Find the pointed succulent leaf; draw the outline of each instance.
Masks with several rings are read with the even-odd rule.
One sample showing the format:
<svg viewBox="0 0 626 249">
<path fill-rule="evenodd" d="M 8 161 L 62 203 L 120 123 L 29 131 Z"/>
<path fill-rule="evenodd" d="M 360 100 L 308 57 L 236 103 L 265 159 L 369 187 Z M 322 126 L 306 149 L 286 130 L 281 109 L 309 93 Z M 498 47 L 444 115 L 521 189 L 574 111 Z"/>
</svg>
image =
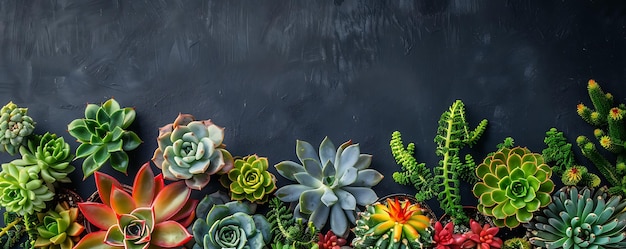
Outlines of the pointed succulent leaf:
<svg viewBox="0 0 626 249">
<path fill-rule="evenodd" d="M 165 221 L 155 225 L 154 229 L 151 235 L 152 238 L 150 242 L 153 245 L 161 247 L 169 248 L 181 246 L 191 239 L 192 235 L 182 226 L 178 223 L 174 221 Z"/>
<path fill-rule="evenodd" d="M 153 205 L 157 223 L 163 221 L 167 220 L 177 213 L 185 204 L 190 197 L 191 191 L 183 182 L 179 181 L 171 184 L 167 186 L 161 191 L 157 195 L 154 200 Z"/>
</svg>

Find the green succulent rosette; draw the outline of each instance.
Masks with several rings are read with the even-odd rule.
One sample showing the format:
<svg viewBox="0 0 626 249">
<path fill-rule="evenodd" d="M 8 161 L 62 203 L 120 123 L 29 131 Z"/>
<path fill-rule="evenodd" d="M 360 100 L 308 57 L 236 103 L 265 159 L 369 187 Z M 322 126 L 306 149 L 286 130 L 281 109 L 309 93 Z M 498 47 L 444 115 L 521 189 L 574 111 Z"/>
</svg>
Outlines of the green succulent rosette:
<svg viewBox="0 0 626 249">
<path fill-rule="evenodd" d="M 258 214 L 254 214 L 254 207 L 239 201 L 224 202 L 228 197 L 221 194 L 215 193 L 204 198 L 198 205 L 196 214 L 198 218 L 194 223 L 192 229 L 195 242 L 194 249 L 218 249 L 222 248 L 249 249 L 258 249 L 265 248 L 271 242 L 271 226 L 264 216 Z M 210 209 L 207 213 L 208 206 Z"/>
<path fill-rule="evenodd" d="M 121 108 L 118 102 L 113 99 L 109 99 L 100 106 L 93 104 L 88 104 L 85 110 L 85 118 L 73 120 L 68 126 L 68 132 L 81 143 L 76 150 L 76 158 L 84 158 L 82 165 L 84 179 L 100 169 L 107 161 L 116 170 L 126 174 L 129 159 L 126 151 L 135 150 L 142 142 L 135 132 L 124 130 L 131 125 L 135 118 L 136 114 L 134 109 L 129 107 L 125 108 Z"/>
<path fill-rule="evenodd" d="M 220 178 L 222 185 L 230 189 L 231 199 L 234 200 L 247 200 L 255 203 L 262 204 L 267 202 L 270 195 L 269 194 L 276 190 L 276 177 L 268 171 L 268 160 L 264 157 L 259 157 L 256 155 L 251 155 L 234 161 L 234 168 Z"/>
<path fill-rule="evenodd" d="M 7 211 L 16 213 L 22 216 L 43 210 L 46 206 L 46 202 L 52 200 L 55 194 L 45 185 L 45 182 L 39 179 L 32 179 L 26 169 L 9 163 L 6 163 L 2 165 L 2 172 L 0 172 L 0 205 L 6 208 Z"/>
<path fill-rule="evenodd" d="M 233 167 L 233 158 L 222 143 L 224 138 L 224 129 L 214 124 L 210 120 L 196 121 L 192 115 L 186 114 L 179 114 L 174 123 L 164 126 L 159 129 L 159 135 L 157 139 L 158 147 L 155 151 L 152 160 L 156 166 L 162 170 L 164 178 L 168 180 L 184 180 L 189 188 L 199 190 L 206 186 L 209 182 L 212 175 L 219 173 L 221 174 L 229 172 Z"/>
<path fill-rule="evenodd" d="M 40 224 L 37 228 L 37 232 L 38 236 L 33 247 L 37 248 L 56 249 L 71 249 L 80 240 L 80 236 L 85 227 L 77 222 L 78 214 L 79 213 L 78 208 L 69 206 L 67 202 L 57 203 L 55 208 L 43 213 L 36 213 Z"/>
<path fill-rule="evenodd" d="M 12 102 L 10 102 L 0 109 L 0 152 L 6 152 L 11 155 L 15 155 L 24 143 L 24 139 L 31 134 L 34 130 L 35 123 L 31 117 L 27 115 L 28 108 L 20 108 Z"/>
<path fill-rule="evenodd" d="M 28 146 L 20 148 L 21 159 L 11 161 L 11 163 L 21 167 L 27 168 L 32 178 L 37 178 L 36 174 L 47 183 L 52 183 L 56 181 L 67 183 L 71 182 L 67 175 L 75 170 L 75 166 L 69 165 L 74 156 L 70 151 L 70 145 L 64 141 L 63 137 L 59 137 L 55 134 L 50 133 L 46 133 L 42 136 L 38 135 L 31 137 L 28 142 Z"/>
<path fill-rule="evenodd" d="M 483 214 L 494 217 L 494 222 L 497 226 L 513 228 L 520 224 L 529 222 L 533 218 L 533 213 L 551 202 L 550 194 L 554 188 L 554 184 L 550 178 L 552 173 L 551 167 L 544 163 L 543 157 L 539 154 L 533 153 L 526 148 L 516 147 L 514 148 L 503 148 L 489 156 L 476 168 L 476 174 L 481 181 L 474 185 L 473 192 L 479 201 L 477 208 Z"/>
</svg>

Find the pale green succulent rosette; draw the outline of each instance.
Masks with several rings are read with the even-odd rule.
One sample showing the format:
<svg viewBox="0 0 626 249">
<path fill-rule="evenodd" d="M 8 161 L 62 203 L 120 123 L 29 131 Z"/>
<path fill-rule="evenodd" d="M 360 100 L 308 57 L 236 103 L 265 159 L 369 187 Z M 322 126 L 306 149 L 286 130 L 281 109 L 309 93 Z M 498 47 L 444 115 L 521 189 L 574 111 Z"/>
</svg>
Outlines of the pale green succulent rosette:
<svg viewBox="0 0 626 249">
<path fill-rule="evenodd" d="M 37 232 L 38 236 L 34 245 L 35 248 L 55 249 L 71 249 L 80 238 L 80 236 L 84 229 L 83 225 L 79 224 L 77 221 L 79 210 L 75 207 L 71 207 L 65 202 L 57 204 L 56 208 L 50 210 L 45 213 L 36 213 L 40 224 L 37 228 Z"/>
<path fill-rule="evenodd" d="M 219 173 L 228 173 L 233 167 L 233 159 L 231 154 L 227 151 L 222 143 L 224 138 L 224 129 L 214 124 L 209 120 L 199 121 L 195 121 L 193 116 L 188 114 L 180 114 L 174 122 L 159 129 L 158 146 L 152 159 L 156 166 L 162 169 L 164 178 L 168 180 L 184 180 L 189 188 L 199 190 L 208 184 L 212 175 Z"/>
<path fill-rule="evenodd" d="M 543 162 L 543 157 L 539 154 L 530 152 L 527 148 L 517 147 L 512 149 L 504 148 L 485 159 L 476 169 L 476 174 L 481 181 L 474 185 L 473 192 L 479 201 L 477 208 L 483 214 L 494 217 L 494 223 L 500 227 L 505 226 L 511 228 L 517 227 L 521 223 L 528 223 L 532 218 L 534 212 L 549 204 L 551 200 L 550 195 L 554 188 L 554 184 L 550 178 L 552 173 L 551 168 Z"/>
<path fill-rule="evenodd" d="M 23 144 L 24 145 L 25 140 L 24 139 L 31 134 L 34 130 L 35 123 L 31 117 L 26 115 L 28 108 L 20 108 L 12 102 L 10 102 L 0 109 L 0 152 L 6 152 L 11 155 L 15 155 Z"/>
<path fill-rule="evenodd" d="M 276 188 L 275 184 L 276 180 L 275 176 L 268 171 L 268 158 L 251 155 L 234 161 L 234 168 L 220 178 L 222 185 L 230 189 L 231 199 L 236 200 L 247 200 L 255 203 L 262 204 L 267 202 L 270 195 Z"/>
<path fill-rule="evenodd" d="M 55 134 L 47 133 L 42 136 L 33 136 L 28 142 L 28 146 L 20 148 L 21 159 L 13 160 L 11 163 L 18 166 L 27 168 L 32 178 L 37 178 L 37 175 L 47 183 L 59 182 L 68 183 L 72 181 L 67 176 L 76 169 L 73 165 L 69 165 L 74 156 L 70 152 L 70 145 L 64 141 L 63 137 L 59 137 Z"/>
<path fill-rule="evenodd" d="M 302 164 L 290 161 L 283 161 L 274 166 L 282 176 L 298 183 L 281 187 L 275 194 L 282 202 L 298 202 L 294 211 L 294 216 L 306 218 L 314 224 L 316 228 L 322 230 L 329 220 L 331 230 L 340 237 L 347 237 L 351 225 L 356 223 L 356 215 L 359 210 L 357 205 L 365 206 L 376 201 L 378 197 L 371 187 L 375 186 L 383 179 L 383 175 L 373 169 L 368 169 L 371 162 L 371 155 L 361 154 L 359 146 L 348 141 L 336 149 L 331 140 L 326 137 L 319 146 L 319 154 L 309 142 L 297 141 L 296 146 L 296 154 Z"/>
<path fill-rule="evenodd" d="M 22 167 L 18 167 L 12 164 L 8 163 L 6 164 L 2 164 L 2 172 L 0 172 L 0 205 L 6 208 L 7 211 L 16 213 L 22 216 L 43 210 L 46 206 L 46 202 L 52 200 L 55 194 L 45 185 L 45 182 L 39 179 L 32 179 L 26 169 Z"/>
</svg>

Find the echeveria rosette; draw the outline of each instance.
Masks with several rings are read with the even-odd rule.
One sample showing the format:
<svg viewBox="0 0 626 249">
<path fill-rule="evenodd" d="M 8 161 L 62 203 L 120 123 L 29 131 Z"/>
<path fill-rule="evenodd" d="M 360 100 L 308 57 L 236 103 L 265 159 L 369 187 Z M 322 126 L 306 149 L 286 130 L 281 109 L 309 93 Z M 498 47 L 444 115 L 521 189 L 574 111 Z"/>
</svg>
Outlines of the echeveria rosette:
<svg viewBox="0 0 626 249">
<path fill-rule="evenodd" d="M 276 190 L 276 179 L 274 175 L 268 171 L 268 160 L 264 157 L 259 157 L 256 155 L 251 155 L 234 161 L 234 168 L 227 173 L 221 176 L 220 181 L 224 187 L 230 188 L 231 200 L 247 200 L 255 203 L 262 204 L 267 202 L 270 195 L 269 194 Z"/>
<path fill-rule="evenodd" d="M 489 156 L 476 168 L 476 174 L 481 181 L 474 185 L 473 192 L 479 201 L 478 210 L 485 215 L 494 217 L 493 222 L 499 227 L 507 227 L 512 228 L 516 227 L 521 223 L 528 223 L 532 218 L 534 212 L 551 203 L 550 194 L 554 188 L 554 184 L 550 178 L 552 173 L 551 167 L 544 163 L 543 157 L 539 154 L 533 153 L 526 148 L 516 147 L 514 148 L 503 148 Z"/>
<path fill-rule="evenodd" d="M 25 140 L 24 139 L 31 134 L 34 130 L 35 123 L 31 117 L 27 115 L 28 108 L 21 108 L 12 102 L 10 102 L 0 109 L 0 152 L 6 152 L 11 155 L 15 155 L 23 144 L 24 145 Z"/>
<path fill-rule="evenodd" d="M 92 248 L 177 248 L 189 241 L 192 237 L 186 229 L 193 219 L 197 202 L 188 200 L 192 191 L 182 182 L 173 183 L 168 185 L 164 185 L 161 176 L 155 177 L 147 162 L 140 169 L 135 178 L 132 193 L 126 192 L 117 180 L 103 173 L 95 172 L 96 184 L 102 203 L 90 202 L 79 203 L 79 208 L 87 220 L 102 231 L 91 232 L 76 245 L 75 249 Z"/>
<path fill-rule="evenodd" d="M 28 146 L 24 146 L 20 148 L 20 153 L 22 158 L 11 161 L 11 163 L 21 167 L 27 168 L 32 178 L 40 178 L 47 183 L 61 182 L 66 183 L 72 182 L 67 176 L 76 169 L 70 163 L 73 158 L 73 154 L 71 153 L 69 144 L 64 141 L 63 137 L 59 137 L 55 134 L 47 132 L 42 136 L 39 135 L 31 136 L 28 141 Z"/>
<path fill-rule="evenodd" d="M 198 204 L 197 213 L 198 217 L 192 228 L 194 239 L 196 243 L 193 248 L 196 249 L 219 249 L 223 248 L 250 249 L 259 249 L 264 248 L 271 242 L 271 226 L 264 216 L 254 213 L 257 205 L 236 201 L 224 202 L 229 199 L 225 194 L 217 192 L 207 196 Z"/>
<path fill-rule="evenodd" d="M 355 234 L 355 238 L 351 243 L 357 248 L 401 248 L 423 248 L 431 244 L 433 229 L 431 225 L 431 218 L 426 215 L 425 210 L 417 202 L 413 203 L 410 199 L 400 199 L 397 197 L 393 198 L 387 198 L 384 203 L 378 202 L 367 206 L 365 211 L 361 212 L 357 221 L 357 225 L 354 230 Z"/>
<path fill-rule="evenodd" d="M 298 140 L 296 144 L 296 154 L 301 164 L 290 161 L 283 161 L 274 166 L 282 176 L 298 183 L 281 187 L 275 194 L 282 202 L 298 202 L 294 211 L 294 216 L 306 218 L 314 224 L 317 229 L 323 229 L 329 219 L 332 232 L 344 238 L 348 235 L 350 224 L 356 224 L 357 205 L 364 206 L 375 202 L 378 198 L 372 188 L 382 180 L 383 175 L 373 169 L 368 169 L 371 162 L 371 155 L 360 154 L 359 144 L 354 144 L 350 141 L 346 142 L 336 149 L 331 140 L 326 137 L 319 146 L 319 152 L 308 142 Z"/>
<path fill-rule="evenodd" d="M 40 224 L 37 228 L 37 232 L 38 236 L 33 247 L 38 248 L 54 249 L 58 248 L 63 249 L 69 249 L 73 248 L 74 244 L 80 240 L 80 236 L 84 230 L 84 226 L 77 222 L 79 211 L 77 207 L 70 207 L 67 202 L 62 202 L 57 204 L 55 208 L 43 213 L 36 213 Z"/>
<path fill-rule="evenodd" d="M 610 196 L 606 187 L 593 189 L 568 186 L 556 191 L 552 197 L 552 203 L 538 213 L 532 221 L 525 226 L 530 232 L 530 242 L 535 246 L 548 249 L 557 248 L 569 249 L 584 248 L 626 248 L 626 214 L 625 210 L 626 204 L 619 195 Z"/>
<path fill-rule="evenodd" d="M 47 186 L 44 181 L 37 179 L 32 179 L 27 169 L 22 167 L 19 167 L 9 163 L 2 164 L 2 172 L 0 172 L 0 205 L 10 212 L 14 212 L 22 216 L 43 210 L 46 206 L 46 202 L 52 200 L 54 196 L 54 194 Z"/>
<path fill-rule="evenodd" d="M 134 109 L 129 107 L 125 108 L 121 108 L 118 102 L 113 99 L 109 99 L 100 106 L 93 104 L 88 104 L 85 110 L 85 118 L 73 120 L 68 126 L 68 132 L 81 143 L 76 150 L 76 158 L 84 158 L 82 166 L 85 179 L 96 171 L 107 162 L 116 170 L 126 174 L 127 171 L 129 158 L 126 152 L 137 148 L 143 141 L 132 131 L 124 130 L 131 125 L 135 118 L 136 114 Z"/>
<path fill-rule="evenodd" d="M 233 168 L 233 158 L 222 143 L 224 138 L 224 129 L 214 124 L 210 120 L 198 121 L 190 114 L 179 114 L 174 122 L 159 129 L 159 135 L 157 139 L 158 147 L 155 151 L 152 160 L 163 172 L 164 178 L 168 180 L 185 180 L 185 182 L 190 188 L 200 190 L 209 183 L 211 175 L 227 173 Z"/>
</svg>

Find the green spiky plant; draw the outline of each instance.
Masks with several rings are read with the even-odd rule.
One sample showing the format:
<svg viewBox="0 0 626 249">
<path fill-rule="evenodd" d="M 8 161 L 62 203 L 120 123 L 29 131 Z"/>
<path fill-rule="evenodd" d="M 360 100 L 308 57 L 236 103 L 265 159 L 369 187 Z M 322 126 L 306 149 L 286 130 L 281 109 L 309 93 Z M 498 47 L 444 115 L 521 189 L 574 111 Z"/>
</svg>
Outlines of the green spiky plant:
<svg viewBox="0 0 626 249">
<path fill-rule="evenodd" d="M 397 182 L 404 185 L 413 185 L 417 191 L 416 198 L 420 201 L 426 201 L 436 196 L 443 210 L 460 223 L 468 223 L 468 218 L 462 209 L 459 187 L 459 176 L 466 176 L 466 181 L 473 183 L 477 181 L 473 173 L 476 166 L 471 156 L 466 153 L 465 162 L 461 162 L 460 151 L 463 147 L 474 145 L 486 129 L 488 121 L 484 118 L 475 129 L 471 130 L 466 120 L 464 104 L 461 100 L 456 100 L 449 109 L 441 115 L 438 124 L 437 134 L 434 140 L 437 145 L 436 154 L 442 158 L 432 172 L 424 163 L 418 163 L 414 157 L 415 144 L 410 142 L 405 148 L 401 138 L 401 134 L 397 131 L 393 132 L 390 144 L 392 154 L 398 164 L 402 166 L 402 171 L 393 173 L 393 179 Z"/>
<path fill-rule="evenodd" d="M 127 172 L 129 158 L 126 152 L 137 148 L 143 141 L 132 131 L 124 130 L 131 125 L 135 118 L 136 114 L 134 109 L 129 107 L 121 108 L 118 102 L 113 99 L 109 99 L 101 105 L 92 104 L 88 104 L 85 109 L 85 118 L 72 120 L 68 126 L 68 132 L 81 143 L 76 150 L 76 158 L 85 158 L 82 164 L 83 174 L 85 179 L 103 166 L 107 161 L 116 170 L 123 173 Z"/>
<path fill-rule="evenodd" d="M 574 185 L 579 186 L 597 187 L 600 183 L 600 179 L 597 175 L 590 173 L 586 167 L 576 163 L 571 143 L 568 143 L 562 132 L 559 131 L 555 128 L 550 128 L 546 133 L 544 141 L 547 147 L 542 151 L 542 155 L 546 163 L 552 166 L 553 173 L 557 174 L 561 174 L 561 179 L 564 184 L 570 186 Z"/>
<path fill-rule="evenodd" d="M 626 203 L 620 195 L 608 195 L 606 187 L 596 189 L 580 188 L 572 186 L 562 188 L 552 196 L 552 203 L 535 216 L 531 222 L 525 225 L 531 232 L 530 242 L 536 246 L 549 249 L 554 248 L 572 249 L 585 248 L 626 248 L 626 214 L 624 210 Z"/>
<path fill-rule="evenodd" d="M 283 247 L 294 249 L 308 249 L 316 244 L 315 239 L 318 231 L 315 227 L 312 222 L 307 222 L 300 218 L 294 218 L 292 212 L 288 210 L 278 198 L 272 198 L 269 202 L 269 210 L 266 216 L 271 226 L 272 238 L 272 246 L 279 248 L 285 248 Z"/>
</svg>

